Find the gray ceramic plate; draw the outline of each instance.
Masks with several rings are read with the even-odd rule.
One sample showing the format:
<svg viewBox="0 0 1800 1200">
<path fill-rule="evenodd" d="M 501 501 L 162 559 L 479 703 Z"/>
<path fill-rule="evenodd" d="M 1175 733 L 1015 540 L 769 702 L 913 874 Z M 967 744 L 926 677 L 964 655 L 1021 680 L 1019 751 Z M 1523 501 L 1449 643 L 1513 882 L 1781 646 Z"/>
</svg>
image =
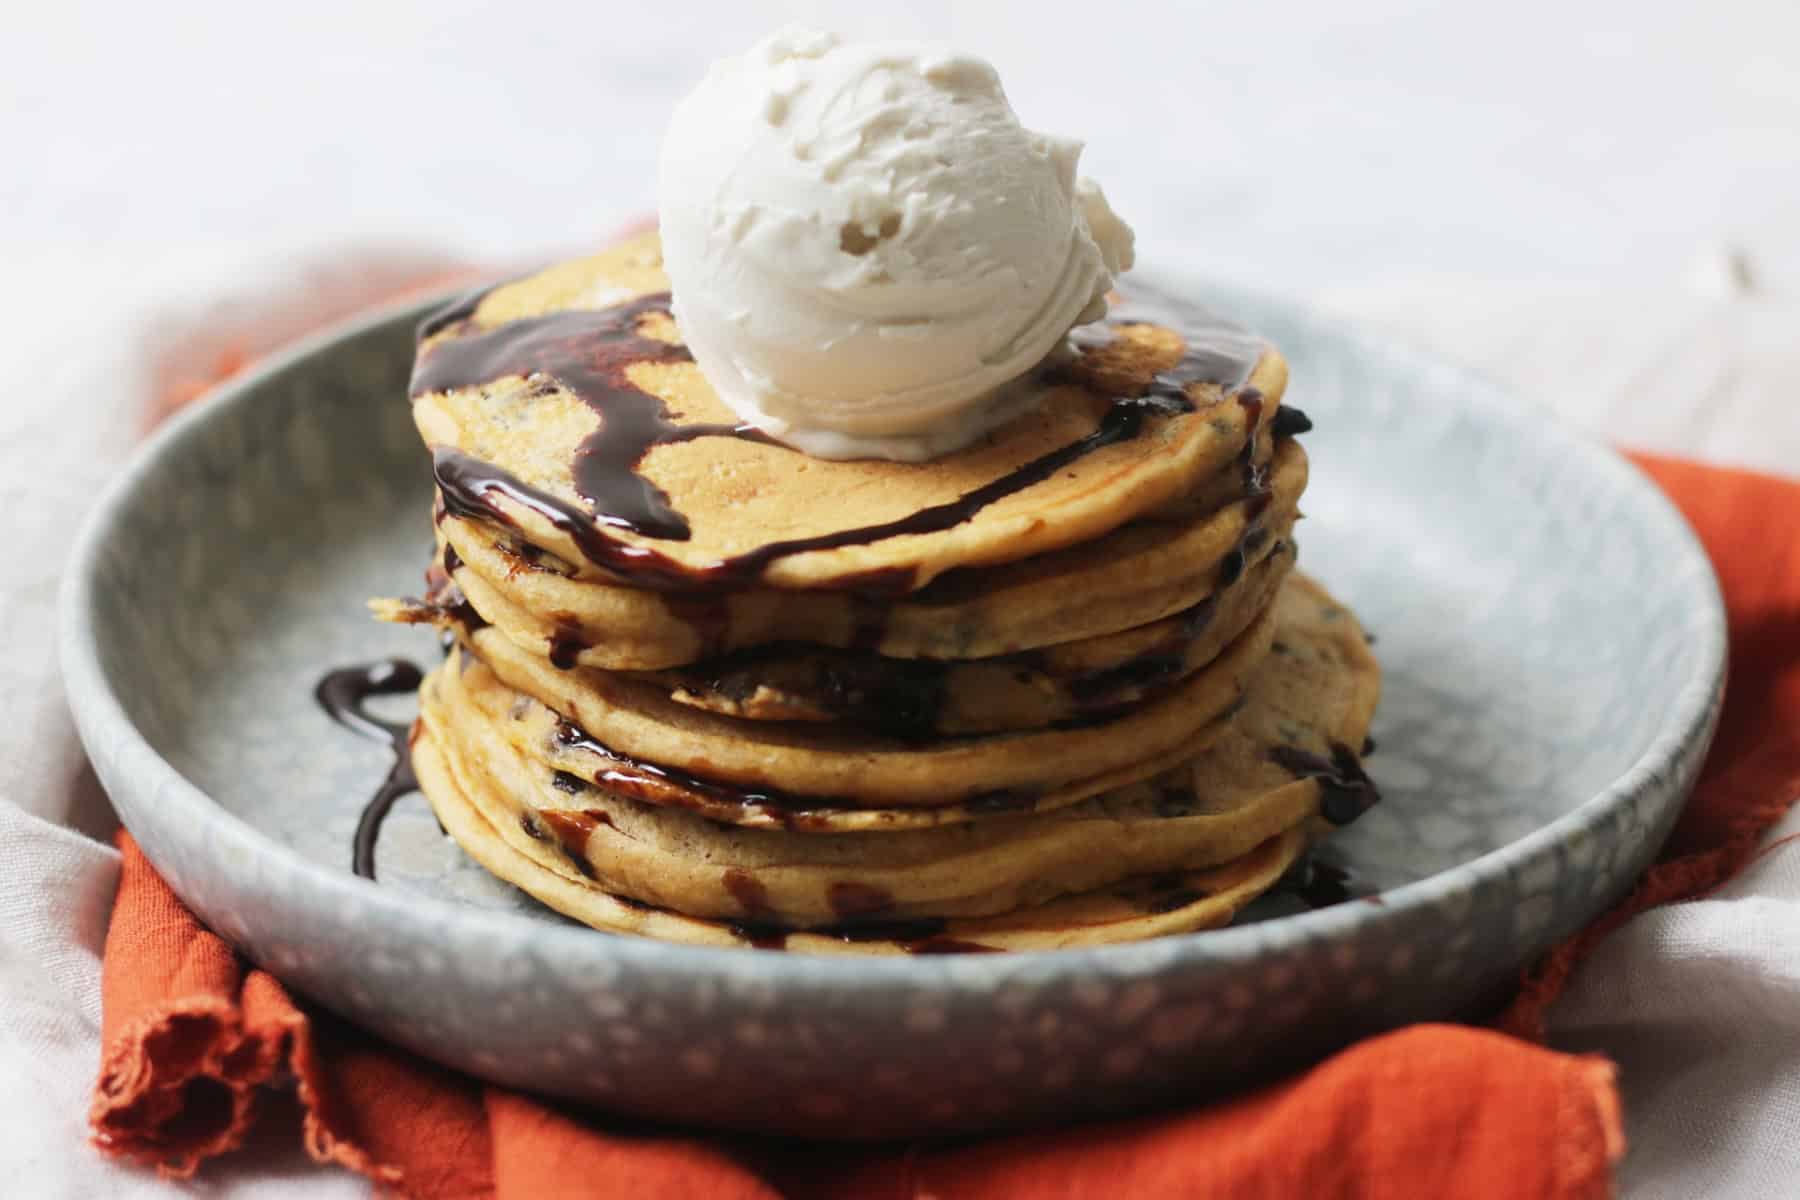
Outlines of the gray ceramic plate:
<svg viewBox="0 0 1800 1200">
<path fill-rule="evenodd" d="M 427 465 L 403 400 L 416 310 L 386 312 L 314 340 L 246 377 L 168 427 L 109 489 L 79 543 L 67 581 L 63 649 L 70 696 L 87 746 L 126 823 L 176 891 L 215 929 L 301 992 L 407 1047 L 486 1078 L 655 1118 L 768 1131 L 857 1136 L 967 1131 L 1128 1109 L 1240 1083 L 1386 1026 L 1471 1012 L 1533 957 L 1621 894 L 1665 838 L 1709 740 L 1722 690 L 1725 636 L 1717 583 L 1689 528 L 1631 466 L 1466 373 L 1253 295 L 1196 285 L 1185 289 L 1275 338 L 1293 361 L 1292 400 L 1316 418 L 1302 560 L 1366 618 L 1388 673 L 1371 766 L 1386 802 L 1337 839 L 1329 853 L 1382 890 L 1378 899 L 1301 912 L 1266 902 L 1231 929 L 1088 952 L 857 962 L 679 947 L 607 936 L 568 924 L 483 874 L 440 834 L 420 799 L 404 801 L 380 843 L 380 886 L 347 870 L 356 812 L 387 768 L 386 751 L 338 729 L 312 704 L 311 687 L 326 667 L 393 654 L 430 659 L 431 638 L 368 620 L 367 596 L 416 591 L 430 550 Z"/>
</svg>

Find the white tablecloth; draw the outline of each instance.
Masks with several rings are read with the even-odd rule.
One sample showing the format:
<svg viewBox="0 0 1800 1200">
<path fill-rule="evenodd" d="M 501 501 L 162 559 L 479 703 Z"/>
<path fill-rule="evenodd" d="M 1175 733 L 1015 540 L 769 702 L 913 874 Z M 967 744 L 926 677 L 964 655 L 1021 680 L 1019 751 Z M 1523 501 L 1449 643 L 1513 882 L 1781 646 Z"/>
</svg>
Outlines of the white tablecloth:
<svg viewBox="0 0 1800 1200">
<path fill-rule="evenodd" d="M 84 1146 L 86 1099 L 97 1063 L 97 958 L 116 864 L 98 842 L 112 818 L 76 746 L 53 665 L 53 596 L 68 540 L 90 497 L 137 438 L 150 380 L 172 347 L 205 348 L 240 301 L 289 302 L 297 325 L 317 291 L 367 286 L 357 246 L 444 245 L 487 260 L 583 241 L 648 205 L 654 146 L 666 108 L 710 55 L 743 45 L 781 10 L 866 25 L 831 4 L 507 7 L 503 15 L 455 0 L 404 4 L 152 8 L 41 6 L 8 20 L 0 85 L 0 462 L 0 615 L 11 638 L 0 679 L 0 1175 L 44 1196 L 175 1195 L 154 1178 L 108 1165 Z M 1783 4 L 1590 6 L 1585 25 L 1561 2 L 1472 7 L 1321 0 L 1273 6 L 958 5 L 939 0 L 879 18 L 903 31 L 944 35 L 994 56 L 1028 122 L 1090 137 L 1088 165 L 1139 229 L 1143 258 L 1251 278 L 1474 362 L 1611 441 L 1792 473 L 1800 452 L 1800 55 L 1800 8 Z M 1641 916 L 1607 943 L 1554 1013 L 1559 1044 L 1609 1053 L 1620 1063 L 1632 1147 L 1621 1177 L 1629 1197 L 1792 1195 L 1800 1161 L 1800 850 L 1777 853 L 1710 899 Z M 280 1134 L 207 1174 L 203 1193 L 309 1197 L 364 1194 L 358 1180 L 308 1167 Z M 401 273 L 434 256 L 398 250 L 386 261 Z"/>
</svg>

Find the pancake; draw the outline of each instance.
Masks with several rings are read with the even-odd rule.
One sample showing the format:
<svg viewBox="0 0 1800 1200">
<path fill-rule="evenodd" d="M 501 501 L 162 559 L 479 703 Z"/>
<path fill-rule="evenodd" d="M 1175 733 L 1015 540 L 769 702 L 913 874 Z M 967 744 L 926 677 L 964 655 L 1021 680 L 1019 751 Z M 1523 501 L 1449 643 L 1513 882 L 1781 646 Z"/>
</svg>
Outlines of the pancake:
<svg viewBox="0 0 1800 1200">
<path fill-rule="evenodd" d="M 833 800 L 796 796 L 773 789 L 744 789 L 615 754 L 549 707 L 506 686 L 472 656 L 460 656 L 465 667 L 464 689 L 521 754 L 566 777 L 565 784 L 585 784 L 610 794 L 692 812 L 715 823 L 749 828 L 834 833 L 889 831 L 932 828 L 987 818 L 1057 811 L 1094 795 L 1153 775 L 1181 764 L 1227 730 L 1236 705 L 1220 715 L 1179 746 L 1108 773 L 1046 789 L 992 792 L 933 807 L 847 807 Z"/>
<path fill-rule="evenodd" d="M 537 656 L 611 670 L 652 670 L 683 665 L 737 649 L 789 642 L 867 651 L 898 658 L 971 659 L 993 657 L 1115 633 L 1169 617 L 1199 603 L 1235 578 L 1251 545 L 1264 554 L 1272 541 L 1288 537 L 1309 472 L 1300 444 L 1284 439 L 1274 448 L 1265 496 L 1248 497 L 1191 522 L 1142 521 L 1117 530 L 1098 544 L 1079 546 L 1000 567 L 952 573 L 922 592 L 890 600 L 838 591 L 786 592 L 765 588 L 717 596 L 678 596 L 569 578 L 487 524 L 447 516 L 439 531 L 454 553 L 457 581 L 481 615 Z M 394 620 L 431 619 L 403 605 L 388 605 L 377 613 Z"/>
<path fill-rule="evenodd" d="M 1327 755 L 1337 745 L 1361 745 L 1373 712 L 1379 675 L 1353 622 L 1324 616 L 1344 611 L 1310 581 L 1296 580 L 1281 596 L 1276 635 L 1288 649 L 1259 669 L 1232 728 L 1190 764 L 1045 816 L 1001 817 L 920 832 L 826 835 L 729 828 L 689 812 L 651 804 L 573 779 L 523 752 L 507 738 L 505 704 L 477 700 L 498 683 L 482 664 L 452 660 L 422 692 L 423 714 L 463 792 L 483 797 L 479 805 L 497 827 L 559 845 L 570 864 L 605 890 L 693 915 L 807 927 L 851 918 L 992 915 L 1141 875 L 1221 864 L 1318 815 L 1326 786 L 1319 778 L 1296 779 L 1280 751 Z"/>
<path fill-rule="evenodd" d="M 745 587 L 918 589 L 952 569 L 1014 561 L 1095 539 L 1192 493 L 1228 465 L 1275 415 L 1286 380 L 1285 361 L 1263 342 L 1202 313 L 1128 309 L 1110 317 L 1108 331 L 1080 331 L 1077 352 L 1031 377 L 1042 403 L 971 446 L 927 463 L 818 460 L 742 430 L 688 356 L 667 310 L 658 239 L 654 233 L 501 287 L 424 324 L 412 386 L 415 423 L 435 455 L 438 481 L 454 513 L 509 524 L 589 577 L 678 590 Z"/>
<path fill-rule="evenodd" d="M 809 647 L 779 647 L 641 677 L 664 688 L 676 702 L 746 720 L 840 723 L 896 737 L 952 736 L 1043 728 L 1090 721 L 1154 697 L 1206 665 L 1267 607 L 1293 564 L 1293 547 L 1281 540 L 1236 582 L 1183 613 L 1129 631 L 995 659 L 954 662 L 896 659 Z"/>
<path fill-rule="evenodd" d="M 1264 609 L 1291 567 L 1295 551 L 1290 541 L 1256 537 L 1240 577 L 1188 610 L 1132 630 L 991 659 L 954 662 L 897 659 L 792 643 L 753 650 L 687 667 L 628 675 L 658 687 L 678 703 L 745 720 L 838 723 L 906 739 L 1020 730 L 1097 720 L 1155 696 L 1207 664 Z M 448 632 L 491 620 L 529 652 L 535 644 L 520 632 L 523 616 L 470 572 L 460 568 L 456 585 L 441 570 L 431 574 L 435 584 L 422 603 L 394 602 L 393 616 L 436 624 Z M 555 666 L 572 660 L 552 657 Z"/>
<path fill-rule="evenodd" d="M 563 671 L 530 654 L 492 627 L 458 634 L 507 686 L 533 697 L 563 715 L 613 753 L 741 788 L 774 790 L 801 797 L 823 797 L 840 807 L 933 807 L 1009 792 L 1042 790 L 1127 769 L 1190 745 L 1206 726 L 1236 704 L 1273 639 L 1274 615 L 1264 612 L 1212 662 L 1159 697 L 1110 720 L 1080 727 L 942 740 L 922 745 L 836 727 L 739 721 L 673 702 L 656 687 L 615 673 L 582 669 Z"/>
<path fill-rule="evenodd" d="M 415 770 L 436 815 L 450 836 L 482 867 L 567 916 L 601 930 L 694 945 L 777 948 L 799 953 L 885 955 L 1065 949 L 1130 941 L 1222 926 L 1290 869 L 1307 846 L 1306 833 L 1297 827 L 1265 842 L 1241 858 L 1216 867 L 1134 879 L 1107 888 L 988 918 L 923 919 L 900 925 L 870 925 L 831 932 L 789 932 L 688 916 L 610 894 L 579 875 L 555 849 L 520 833 L 517 843 L 502 835 L 454 779 L 433 729 L 424 724 L 412 750 Z"/>
</svg>

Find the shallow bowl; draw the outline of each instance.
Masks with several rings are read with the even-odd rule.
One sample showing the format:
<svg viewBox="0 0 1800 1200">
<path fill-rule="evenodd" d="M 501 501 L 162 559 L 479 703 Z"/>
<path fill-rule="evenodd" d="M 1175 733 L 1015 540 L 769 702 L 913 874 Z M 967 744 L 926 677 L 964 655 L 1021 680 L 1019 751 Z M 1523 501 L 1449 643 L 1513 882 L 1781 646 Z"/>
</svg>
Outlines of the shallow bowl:
<svg viewBox="0 0 1800 1200">
<path fill-rule="evenodd" d="M 380 842 L 378 885 L 349 873 L 356 813 L 388 767 L 384 749 L 348 735 L 313 705 L 312 687 L 326 668 L 397 654 L 424 660 L 437 653 L 429 634 L 377 625 L 363 609 L 367 597 L 416 592 L 431 548 L 428 459 L 410 424 L 405 391 L 418 308 L 386 310 L 316 338 L 244 376 L 173 422 L 116 478 L 85 527 L 65 585 L 62 645 L 69 694 L 85 743 L 124 821 L 175 891 L 212 927 L 301 993 L 409 1049 L 487 1079 L 655 1119 L 760 1131 L 846 1137 L 963 1133 L 1135 1109 L 1242 1085 L 1385 1027 L 1477 1012 L 1533 958 L 1621 896 L 1670 830 L 1712 733 L 1724 682 L 1724 621 L 1715 576 L 1688 526 L 1637 469 L 1485 380 L 1273 299 L 1188 280 L 1180 289 L 1271 336 L 1291 358 L 1293 402 L 1315 418 L 1301 556 L 1374 630 L 1387 678 L 1369 766 L 1386 799 L 1327 851 L 1378 895 L 1314 911 L 1265 900 L 1231 928 L 1122 947 L 1011 956 L 855 961 L 655 944 L 575 927 L 483 873 L 441 835 L 419 797 L 402 802 Z"/>
</svg>

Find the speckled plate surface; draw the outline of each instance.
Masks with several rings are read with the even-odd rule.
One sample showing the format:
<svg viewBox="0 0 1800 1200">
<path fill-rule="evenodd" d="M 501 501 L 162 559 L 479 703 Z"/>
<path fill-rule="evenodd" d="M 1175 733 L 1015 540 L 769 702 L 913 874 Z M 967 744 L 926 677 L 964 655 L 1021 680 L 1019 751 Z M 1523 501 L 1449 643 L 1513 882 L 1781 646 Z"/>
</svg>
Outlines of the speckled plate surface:
<svg viewBox="0 0 1800 1200">
<path fill-rule="evenodd" d="M 1206 285 L 1183 288 L 1274 338 L 1293 362 L 1290 400 L 1315 418 L 1301 564 L 1353 605 L 1376 635 L 1387 678 L 1370 768 L 1386 800 L 1326 852 L 1382 892 L 1313 912 L 1266 900 L 1228 929 L 1094 951 L 867 962 L 670 946 L 604 935 L 567 923 L 486 875 L 440 834 L 421 799 L 404 800 L 379 845 L 379 886 L 350 875 L 350 840 L 358 811 L 388 767 L 386 750 L 332 725 L 310 691 L 325 668 L 395 654 L 430 660 L 431 637 L 368 620 L 365 598 L 416 590 L 431 548 L 428 465 L 403 400 L 416 309 L 386 311 L 313 341 L 240 380 L 163 431 L 101 501 L 74 554 L 64 594 L 63 660 L 82 736 L 123 818 L 172 886 L 209 924 L 298 990 L 413 1050 L 496 1081 L 680 1122 L 833 1137 L 962 1132 L 1120 1111 L 1241 1084 L 1387 1026 L 1468 1012 L 1626 889 L 1666 836 L 1710 738 L 1724 679 L 1724 619 L 1715 579 L 1691 531 L 1637 470 L 1490 385 L 1430 358 L 1323 323 L 1283 303 Z"/>
</svg>

